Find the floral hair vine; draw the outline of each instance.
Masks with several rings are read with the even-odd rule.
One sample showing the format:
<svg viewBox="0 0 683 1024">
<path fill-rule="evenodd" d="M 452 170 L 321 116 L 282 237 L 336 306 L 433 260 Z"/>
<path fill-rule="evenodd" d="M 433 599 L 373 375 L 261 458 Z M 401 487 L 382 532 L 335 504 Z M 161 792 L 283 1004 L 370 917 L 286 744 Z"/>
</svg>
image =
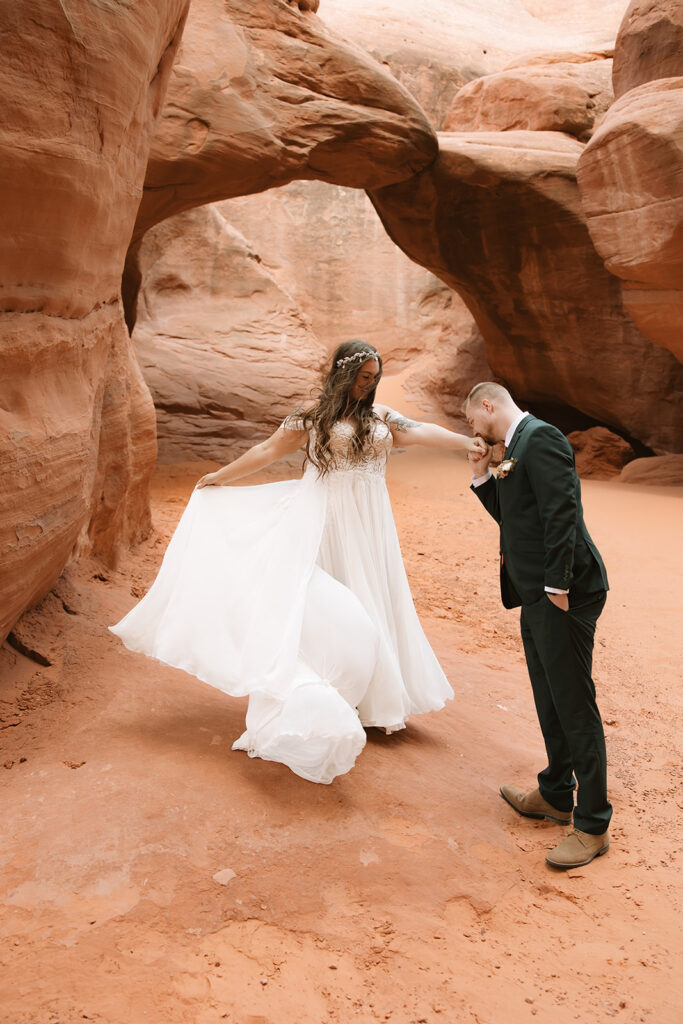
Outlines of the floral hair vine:
<svg viewBox="0 0 683 1024">
<path fill-rule="evenodd" d="M 360 351 L 348 356 L 337 360 L 335 365 L 338 369 L 350 363 L 359 362 L 364 362 L 370 359 L 376 358 L 376 354 L 369 350 L 362 350 Z"/>
</svg>

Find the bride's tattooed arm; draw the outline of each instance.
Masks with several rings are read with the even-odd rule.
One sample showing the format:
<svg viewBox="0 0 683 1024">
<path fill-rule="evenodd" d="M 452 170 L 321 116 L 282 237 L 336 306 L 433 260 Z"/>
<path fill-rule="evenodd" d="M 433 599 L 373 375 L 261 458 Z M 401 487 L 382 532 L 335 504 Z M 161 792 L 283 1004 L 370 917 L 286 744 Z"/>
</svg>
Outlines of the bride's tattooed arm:
<svg viewBox="0 0 683 1024">
<path fill-rule="evenodd" d="M 389 410 L 386 416 L 385 422 L 393 428 L 400 432 L 404 432 L 421 426 L 421 423 L 411 420 L 392 410 Z"/>
<path fill-rule="evenodd" d="M 391 431 L 395 443 L 401 447 L 420 445 L 483 454 L 487 446 L 480 438 L 473 438 L 453 431 L 435 424 L 415 421 L 390 408 L 374 406 L 376 411 L 383 416 L 385 422 Z"/>
</svg>

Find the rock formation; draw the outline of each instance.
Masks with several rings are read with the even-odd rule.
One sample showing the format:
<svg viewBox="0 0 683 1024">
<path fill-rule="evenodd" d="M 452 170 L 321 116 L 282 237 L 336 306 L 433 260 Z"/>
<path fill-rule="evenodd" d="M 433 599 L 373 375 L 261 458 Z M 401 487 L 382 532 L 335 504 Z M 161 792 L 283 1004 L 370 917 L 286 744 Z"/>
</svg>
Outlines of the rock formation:
<svg viewBox="0 0 683 1024">
<path fill-rule="evenodd" d="M 599 55 L 579 55 L 572 61 L 550 57 L 540 58 L 530 65 L 521 64 L 471 82 L 459 91 L 445 119 L 444 131 L 490 131 L 523 130 L 564 132 L 584 141 L 590 137 L 596 124 L 603 116 L 613 99 L 611 82 L 612 62 Z"/>
<path fill-rule="evenodd" d="M 608 479 L 619 475 L 624 466 L 636 458 L 636 452 L 626 440 L 603 427 L 592 427 L 587 430 L 570 432 L 567 437 L 575 452 L 577 473 L 583 478 L 593 478 Z"/>
<path fill-rule="evenodd" d="M 0 76 L 5 104 L 0 181 L 3 192 L 3 328 L 6 374 L 3 395 L 6 479 L 0 537 L 4 554 L 0 629 L 4 634 L 22 610 L 46 593 L 73 551 L 94 550 L 113 562 L 119 545 L 140 536 L 149 527 L 146 488 L 155 453 L 153 406 L 132 354 L 121 315 L 120 286 L 124 253 L 131 240 L 145 172 L 147 184 L 139 230 L 172 212 L 229 195 L 258 190 L 297 177 L 317 177 L 362 186 L 400 180 L 432 159 L 436 145 L 432 130 L 414 100 L 358 47 L 336 41 L 315 17 L 316 0 L 297 3 L 194 0 L 192 26 L 148 167 L 150 132 L 160 110 L 187 9 L 187 0 L 121 6 L 74 0 L 68 7 L 30 0 L 21 5 L 6 5 L 0 16 L 4 52 Z M 136 292 L 135 258 L 129 295 Z"/>
<path fill-rule="evenodd" d="M 252 0 L 193 0 L 178 59 L 173 71 L 164 112 L 149 161 L 144 193 L 124 274 L 123 291 L 128 326 L 134 327 L 140 276 L 137 245 L 147 229 L 178 212 L 215 201 L 262 192 L 298 179 L 317 179 L 359 189 L 402 180 L 432 161 L 437 149 L 435 134 L 420 107 L 389 73 L 358 46 L 335 37 L 316 16 L 317 2 L 293 3 L 269 0 L 255 9 Z"/>
<path fill-rule="evenodd" d="M 683 7 L 679 0 L 632 0 L 622 19 L 617 38 L 614 56 L 613 83 L 616 97 L 620 97 L 632 89 L 651 81 L 683 76 Z"/>
<path fill-rule="evenodd" d="M 586 218 L 593 243 L 609 271 L 621 280 L 624 308 L 646 337 L 669 350 L 683 362 L 683 113 L 683 6 L 671 0 L 635 0 L 627 11 L 615 46 L 614 85 L 617 97 L 578 163 L 578 180 Z"/>
<path fill-rule="evenodd" d="M 69 5 L 27 0 L 19 4 L 4 4 L 0 13 L 0 89 L 4 101 L 0 132 L 0 193 L 2 197 L 0 329 L 3 353 L 3 377 L 0 389 L 2 496 L 0 515 L 0 637 L 4 638 L 19 614 L 47 592 L 74 551 L 94 550 L 112 561 L 119 545 L 140 536 L 149 523 L 147 483 L 155 457 L 154 416 L 151 400 L 131 353 L 120 301 L 121 273 L 140 198 L 153 126 L 161 106 L 187 8 L 187 0 L 142 0 L 135 4 L 106 4 L 72 0 Z"/>
<path fill-rule="evenodd" d="M 545 401 L 576 409 L 617 431 L 628 434 L 656 450 L 669 451 L 681 447 L 680 397 L 683 390 L 683 368 L 671 355 L 643 338 L 623 309 L 619 283 L 604 268 L 591 243 L 584 220 L 575 178 L 581 143 L 559 132 L 442 133 L 438 160 L 410 181 L 373 192 L 371 197 L 389 234 L 410 256 L 460 292 L 484 336 L 488 363 L 524 402 Z"/>
<path fill-rule="evenodd" d="M 135 236 L 172 214 L 213 201 L 262 191 L 297 179 L 315 179 L 358 188 L 371 188 L 403 180 L 430 163 L 436 152 L 436 138 L 420 107 L 389 73 L 360 48 L 333 35 L 314 13 L 318 3 L 270 2 L 254 6 L 252 0 L 193 0 L 179 56 L 173 71 L 163 116 L 151 152 Z"/>
<path fill-rule="evenodd" d="M 662 486 L 683 486 L 683 454 L 671 454 L 652 458 L 640 458 L 628 463 L 622 471 L 619 477 L 619 482 L 634 484 L 642 484 Z"/>
<path fill-rule="evenodd" d="M 143 281 L 133 339 L 136 355 L 153 396 L 157 414 L 159 458 L 162 462 L 208 459 L 225 462 L 271 432 L 307 396 L 318 382 L 325 351 L 318 344 L 308 319 L 291 296 L 279 286 L 258 255 L 239 232 L 229 226 L 215 207 L 204 207 L 175 216 L 147 232 L 140 253 Z"/>
<path fill-rule="evenodd" d="M 160 462 L 206 459 L 227 460 L 267 434 L 318 384 L 323 363 L 339 341 L 360 336 L 380 348 L 387 375 L 403 374 L 405 394 L 442 419 L 461 419 L 461 400 L 475 378 L 491 376 L 483 355 L 483 343 L 462 300 L 453 290 L 413 262 L 388 238 L 365 193 L 306 181 L 257 197 L 245 197 L 179 214 L 148 231 L 140 249 L 142 285 L 132 343 L 156 407 Z M 236 227 L 249 232 L 248 241 Z"/>
<path fill-rule="evenodd" d="M 381 63 L 385 64 L 418 101 L 437 129 L 444 130 L 444 120 L 458 91 L 469 82 L 500 72 L 514 63 L 531 61 L 542 55 L 554 61 L 576 61 L 576 54 L 597 54 L 611 49 L 627 0 L 608 0 L 597 5 L 589 0 L 575 0 L 570 4 L 558 5 L 555 0 L 534 0 L 533 4 L 519 0 L 444 0 L 387 0 L 380 4 L 368 4 L 366 0 L 323 0 L 319 13 L 321 20 L 336 32 L 359 44 Z"/>
</svg>

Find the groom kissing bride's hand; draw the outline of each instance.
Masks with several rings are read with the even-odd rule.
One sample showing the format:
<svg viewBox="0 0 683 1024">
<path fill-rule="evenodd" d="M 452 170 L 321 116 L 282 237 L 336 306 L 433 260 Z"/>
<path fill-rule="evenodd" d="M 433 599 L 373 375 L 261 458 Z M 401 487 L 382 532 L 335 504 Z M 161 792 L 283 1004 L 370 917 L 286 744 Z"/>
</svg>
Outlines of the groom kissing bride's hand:
<svg viewBox="0 0 683 1024">
<path fill-rule="evenodd" d="M 612 810 L 607 798 L 605 739 L 592 677 L 592 658 L 596 623 L 605 603 L 608 586 L 604 564 L 584 524 L 580 485 L 570 444 L 559 429 L 521 410 L 504 387 L 490 381 L 474 386 L 463 407 L 474 436 L 483 440 L 482 449 L 468 452 L 473 474 L 472 490 L 500 527 L 500 585 L 503 604 L 508 608 L 521 607 L 521 634 L 538 717 L 548 756 L 548 765 L 537 776 L 537 787 L 527 792 L 508 785 L 500 786 L 501 796 L 522 816 L 567 824 L 573 820 L 574 830 L 545 857 L 556 868 L 578 867 L 607 852 L 609 845 L 608 827 Z M 505 442 L 504 456 L 494 477 L 490 469 L 494 444 Z"/>
</svg>

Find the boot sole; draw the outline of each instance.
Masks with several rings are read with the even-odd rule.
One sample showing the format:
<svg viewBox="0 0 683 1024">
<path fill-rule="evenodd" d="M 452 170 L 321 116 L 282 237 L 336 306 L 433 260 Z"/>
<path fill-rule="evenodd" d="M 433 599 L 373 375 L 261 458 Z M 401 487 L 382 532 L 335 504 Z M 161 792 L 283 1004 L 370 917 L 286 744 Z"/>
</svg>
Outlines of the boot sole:
<svg viewBox="0 0 683 1024">
<path fill-rule="evenodd" d="M 573 862 L 569 864 L 563 863 L 559 863 L 552 861 L 548 855 L 545 858 L 548 864 L 557 869 L 566 870 L 583 866 L 588 864 L 598 857 L 604 855 L 609 849 L 609 842 L 608 844 L 586 859 L 580 862 Z"/>
<path fill-rule="evenodd" d="M 506 802 L 510 806 L 520 815 L 529 818 L 537 820 L 547 820 L 558 824 L 567 825 L 571 824 L 572 818 L 572 814 L 565 818 L 556 817 L 540 812 L 531 812 L 523 811 L 504 794 L 502 786 L 499 791 L 501 796 Z"/>
</svg>

